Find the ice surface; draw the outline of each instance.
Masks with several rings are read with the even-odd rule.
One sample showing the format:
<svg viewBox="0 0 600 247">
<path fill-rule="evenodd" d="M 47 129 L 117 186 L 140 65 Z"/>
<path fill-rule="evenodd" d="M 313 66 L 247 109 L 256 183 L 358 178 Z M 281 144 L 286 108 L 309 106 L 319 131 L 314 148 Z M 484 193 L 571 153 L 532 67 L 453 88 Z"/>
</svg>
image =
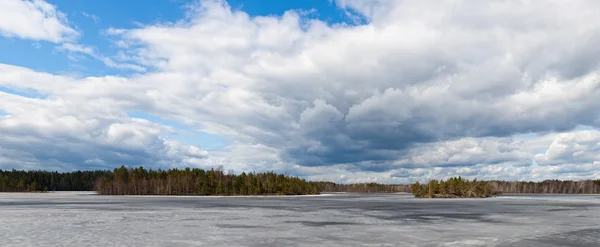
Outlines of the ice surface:
<svg viewBox="0 0 600 247">
<path fill-rule="evenodd" d="M 600 246 L 600 196 L 511 196 L 483 199 L 416 199 L 409 195 L 376 195 L 338 194 L 315 196 L 273 197 L 173 197 L 151 196 L 99 196 L 92 193 L 71 192 L 67 193 L 0 193 L 0 246 Z"/>
</svg>

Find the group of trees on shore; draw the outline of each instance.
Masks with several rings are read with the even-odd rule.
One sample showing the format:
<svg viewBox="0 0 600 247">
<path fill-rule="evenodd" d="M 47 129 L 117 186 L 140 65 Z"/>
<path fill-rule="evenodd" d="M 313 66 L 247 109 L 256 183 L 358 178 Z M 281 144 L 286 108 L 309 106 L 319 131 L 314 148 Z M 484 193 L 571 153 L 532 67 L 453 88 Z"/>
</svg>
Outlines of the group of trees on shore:
<svg viewBox="0 0 600 247">
<path fill-rule="evenodd" d="M 411 186 L 411 192 L 417 197 L 485 197 L 497 195 L 502 193 L 521 194 L 600 194 L 600 180 L 583 180 L 579 181 L 561 180 L 547 180 L 539 182 L 519 181 L 501 181 L 497 180 L 489 181 L 466 180 L 460 177 L 456 178 L 451 178 L 445 181 L 432 180 L 426 184 L 422 184 L 416 183 Z"/>
<path fill-rule="evenodd" d="M 0 170 L 0 192 L 23 192 L 46 191 L 90 191 L 94 189 L 97 180 L 104 175 L 105 171 L 83 171 L 67 172 L 63 173 L 34 170 L 30 171 L 25 171 L 13 170 L 9 171 L 5 170 Z"/>
<path fill-rule="evenodd" d="M 413 195 L 418 198 L 482 198 L 496 196 L 502 193 L 494 188 L 491 182 L 463 179 L 460 177 L 453 177 L 446 180 L 432 180 L 425 184 L 421 184 L 417 182 L 410 187 Z"/>
<path fill-rule="evenodd" d="M 221 169 L 204 170 L 195 168 L 160 170 L 146 169 L 142 167 L 136 168 L 127 168 L 123 166 L 111 172 L 107 172 L 98 182 L 96 189 L 98 193 L 105 195 L 291 195 L 318 194 L 320 190 L 317 184 L 300 178 L 271 172 L 259 173 L 242 173 L 237 175 L 232 172 L 226 173 Z"/>
<path fill-rule="evenodd" d="M 326 192 L 337 192 L 360 193 L 394 193 L 405 192 L 410 193 L 410 185 L 396 184 L 389 184 L 367 183 L 341 184 L 330 182 L 317 182 L 321 191 Z"/>
</svg>

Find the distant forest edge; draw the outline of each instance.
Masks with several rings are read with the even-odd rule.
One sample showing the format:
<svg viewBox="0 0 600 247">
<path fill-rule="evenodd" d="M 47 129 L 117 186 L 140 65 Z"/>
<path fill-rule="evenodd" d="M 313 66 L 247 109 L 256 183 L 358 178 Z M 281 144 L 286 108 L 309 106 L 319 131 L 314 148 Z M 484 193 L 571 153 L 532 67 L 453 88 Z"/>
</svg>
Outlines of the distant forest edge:
<svg viewBox="0 0 600 247">
<path fill-rule="evenodd" d="M 446 180 L 432 180 L 426 184 L 421 184 L 417 182 L 410 187 L 413 195 L 418 198 L 484 198 L 496 196 L 502 194 L 501 192 L 493 188 L 492 182 L 472 180 L 464 179 L 460 177 L 453 177 Z"/>
<path fill-rule="evenodd" d="M 0 192 L 22 192 L 45 191 L 93 191 L 99 178 L 101 178 L 107 171 L 84 171 L 66 172 L 62 173 L 56 172 L 40 171 L 0 170 Z"/>
<path fill-rule="evenodd" d="M 242 173 L 237 175 L 232 172 L 225 173 L 222 169 L 213 169 L 209 170 L 193 169 L 148 170 L 141 167 L 137 168 L 127 168 L 123 166 L 112 171 L 107 170 L 64 172 L 0 170 L 0 192 L 66 191 L 90 191 L 94 190 L 101 194 L 112 195 L 292 195 L 315 194 L 323 192 L 374 193 L 412 193 L 411 185 L 401 185 L 369 183 L 349 184 L 339 184 L 331 182 L 312 182 L 296 177 L 269 172 L 261 173 Z M 506 181 L 486 181 L 493 190 L 506 194 L 518 193 L 581 194 L 600 194 L 600 180 L 565 181 L 557 180 L 547 180 L 540 182 Z"/>
</svg>

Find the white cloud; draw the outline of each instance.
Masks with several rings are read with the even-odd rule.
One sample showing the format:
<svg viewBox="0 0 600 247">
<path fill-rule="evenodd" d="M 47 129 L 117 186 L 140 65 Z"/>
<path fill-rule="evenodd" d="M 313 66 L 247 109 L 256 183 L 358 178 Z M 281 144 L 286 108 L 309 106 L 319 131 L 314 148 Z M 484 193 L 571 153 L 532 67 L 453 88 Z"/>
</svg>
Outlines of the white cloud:
<svg viewBox="0 0 600 247">
<path fill-rule="evenodd" d="M 91 19 L 94 23 L 98 23 L 100 22 L 100 18 L 97 16 L 93 14 L 90 14 L 86 12 L 81 12 L 82 15 Z"/>
<path fill-rule="evenodd" d="M 118 114 L 112 115 L 106 112 L 91 112 L 90 109 L 98 109 L 98 105 L 91 104 L 83 105 L 61 99 L 30 99 L 0 92 L 0 101 L 9 104 L 0 104 L 0 108 L 7 108 L 12 114 L 0 120 L 0 152 L 5 159 L 0 165 L 3 168 L 49 169 L 68 170 L 75 168 L 111 168 L 118 164 L 155 166 L 168 167 L 174 165 L 195 165 L 195 161 L 205 159 L 209 153 L 196 147 L 163 138 L 172 130 L 163 126 L 145 120 L 133 119 Z M 106 102 L 108 107 L 110 102 Z"/>
<path fill-rule="evenodd" d="M 56 7 L 41 0 L 5 0 L 0 2 L 0 35 L 11 37 L 17 37 L 23 39 L 40 40 L 58 43 L 74 39 L 80 34 L 71 27 L 70 27 L 65 14 L 57 10 Z"/>
<path fill-rule="evenodd" d="M 493 179 L 589 178 L 600 175 L 596 128 L 600 127 L 600 90 L 598 77 L 600 29 L 595 2 L 564 3 L 552 0 L 541 8 L 536 4 L 516 1 L 502 2 L 423 1 L 419 2 L 340 0 L 336 4 L 368 18 L 370 23 L 357 26 L 327 24 L 290 11 L 281 16 L 250 16 L 244 12 L 232 11 L 223 1 L 202 1 L 191 9 L 186 19 L 173 23 L 159 23 L 132 29 L 113 28 L 106 31 L 122 49 L 117 57 L 119 62 L 98 55 L 89 47 L 67 43 L 58 48 L 77 54 L 85 54 L 104 61 L 107 66 L 145 66 L 153 71 L 126 77 L 98 77 L 78 78 L 41 73 L 14 66 L 0 65 L 0 85 L 12 88 L 32 89 L 49 96 L 45 99 L 31 99 L 0 93 L 0 108 L 12 116 L 0 119 L 0 123 L 10 127 L 11 138 L 39 140 L 35 146 L 25 147 L 0 157 L 20 157 L 28 164 L 57 158 L 29 150 L 57 147 L 56 152 L 69 156 L 71 147 L 53 144 L 75 142 L 61 137 L 97 134 L 84 142 L 106 148 L 114 146 L 132 151 L 119 159 L 157 160 L 159 165 L 168 163 L 209 167 L 219 164 L 237 171 L 264 170 L 285 171 L 310 178 L 354 182 L 364 181 L 403 182 L 455 175 Z M 233 138 L 233 143 L 219 150 L 204 151 L 162 138 L 162 127 L 132 122 L 126 114 L 134 110 L 142 111 L 210 133 Z M 108 160 L 113 152 L 79 158 L 93 164 Z M 66 167 L 77 167 L 73 160 L 56 161 Z M 574 129 L 581 125 L 592 126 L 588 132 Z"/>
<path fill-rule="evenodd" d="M 94 48 L 78 44 L 69 43 L 65 43 L 56 47 L 56 50 L 69 52 L 75 60 L 79 60 L 79 57 L 75 56 L 78 54 L 84 54 L 99 60 L 104 63 L 107 67 L 128 70 L 134 70 L 140 72 L 147 71 L 144 67 L 138 65 L 125 63 L 116 63 L 113 59 L 100 54 L 95 51 Z"/>
<path fill-rule="evenodd" d="M 559 165 L 576 161 L 581 162 L 585 162 L 589 164 L 594 164 L 600 161 L 600 131 L 592 130 L 579 130 L 581 131 L 576 131 L 558 134 L 546 150 L 546 151 L 535 156 L 539 164 L 546 165 Z"/>
</svg>

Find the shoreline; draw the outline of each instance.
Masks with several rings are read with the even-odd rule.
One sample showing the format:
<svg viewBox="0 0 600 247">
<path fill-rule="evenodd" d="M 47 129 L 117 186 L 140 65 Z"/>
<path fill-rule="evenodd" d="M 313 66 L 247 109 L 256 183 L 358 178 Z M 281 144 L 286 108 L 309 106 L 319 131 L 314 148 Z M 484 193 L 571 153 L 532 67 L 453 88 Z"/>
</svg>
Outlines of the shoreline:
<svg viewBox="0 0 600 247">
<path fill-rule="evenodd" d="M 596 194 L 588 193 L 503 193 L 499 196 L 510 195 L 555 195 L 553 196 L 560 195 L 582 195 L 596 196 L 600 195 L 600 193 Z"/>
<path fill-rule="evenodd" d="M 94 194 L 98 196 L 103 196 L 111 197 L 109 196 L 118 197 L 162 197 L 185 198 L 247 198 L 268 197 L 273 197 L 271 198 L 280 197 L 313 197 L 324 196 L 323 194 L 305 195 L 106 195 Z"/>
<path fill-rule="evenodd" d="M 43 194 L 66 195 L 83 195 L 90 196 L 113 197 L 168 197 L 181 198 L 186 197 L 193 198 L 208 198 L 217 197 L 221 198 L 234 197 L 305 197 L 320 196 L 324 196 L 324 194 L 318 194 L 296 195 L 105 195 L 99 194 L 94 191 L 58 191 L 54 193 L 43 193 L 21 192 L 0 192 L 0 195 L 6 194 L 7 195 L 28 195 Z"/>
<path fill-rule="evenodd" d="M 322 192 L 319 194 L 293 195 L 279 195 L 275 194 L 271 195 L 102 195 L 94 191 L 50 191 L 46 192 L 0 192 L 0 194 L 15 195 L 19 194 L 26 195 L 31 195 L 35 194 L 48 195 L 73 194 L 106 196 L 123 196 L 146 197 L 306 197 L 315 196 L 348 195 L 412 195 L 412 193 L 406 192 L 399 192 L 387 193 L 383 192 L 377 193 L 351 192 Z M 600 196 L 600 194 L 595 194 L 583 193 L 579 194 L 557 193 L 504 193 L 494 197 L 513 196 L 553 196 Z M 451 197 L 446 199 L 453 199 Z"/>
</svg>

